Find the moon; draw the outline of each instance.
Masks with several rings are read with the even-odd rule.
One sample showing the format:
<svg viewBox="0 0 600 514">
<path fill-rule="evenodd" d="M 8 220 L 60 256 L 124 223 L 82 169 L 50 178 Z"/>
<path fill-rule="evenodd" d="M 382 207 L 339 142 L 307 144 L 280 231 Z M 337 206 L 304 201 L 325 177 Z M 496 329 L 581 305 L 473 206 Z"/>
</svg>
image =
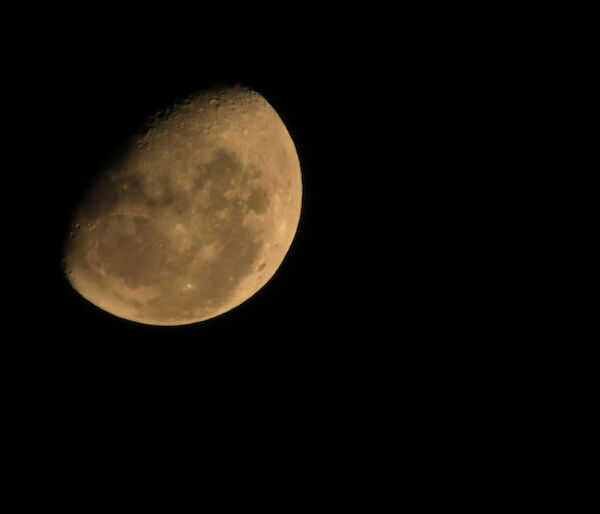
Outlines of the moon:
<svg viewBox="0 0 600 514">
<path fill-rule="evenodd" d="M 166 326 L 185 325 L 210 319 L 229 311 L 249 299 L 271 279 L 281 265 L 294 239 L 300 219 L 302 192 L 300 163 L 293 140 L 275 109 L 257 92 L 240 86 L 199 92 L 150 122 L 145 133 L 136 135 L 124 158 L 105 170 L 81 200 L 76 209 L 65 240 L 63 264 L 66 278 L 79 294 L 100 308 L 118 317 L 145 324 Z"/>
</svg>

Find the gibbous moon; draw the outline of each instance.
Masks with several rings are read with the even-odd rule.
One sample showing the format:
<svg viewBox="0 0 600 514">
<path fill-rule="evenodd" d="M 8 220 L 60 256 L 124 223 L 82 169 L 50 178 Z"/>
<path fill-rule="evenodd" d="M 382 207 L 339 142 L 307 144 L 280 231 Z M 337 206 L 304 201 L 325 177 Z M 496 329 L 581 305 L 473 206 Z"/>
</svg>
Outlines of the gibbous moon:
<svg viewBox="0 0 600 514">
<path fill-rule="evenodd" d="M 184 325 L 209 319 L 231 310 L 248 299 L 269 281 L 281 264 L 294 238 L 300 218 L 302 191 L 300 164 L 294 144 L 284 124 L 272 106 L 257 92 L 238 86 L 231 88 L 203 92 L 174 107 L 169 113 L 152 121 L 144 134 L 137 136 L 127 154 L 119 163 L 107 168 L 81 200 L 64 246 L 64 266 L 67 279 L 84 298 L 113 315 L 137 322 L 154 325 Z"/>
</svg>

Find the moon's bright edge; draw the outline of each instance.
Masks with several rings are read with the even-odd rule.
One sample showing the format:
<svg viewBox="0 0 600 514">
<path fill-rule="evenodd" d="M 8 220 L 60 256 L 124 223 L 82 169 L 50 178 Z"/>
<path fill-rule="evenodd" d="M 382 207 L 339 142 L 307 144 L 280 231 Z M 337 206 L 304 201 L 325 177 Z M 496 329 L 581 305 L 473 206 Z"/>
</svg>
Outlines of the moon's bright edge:
<svg viewBox="0 0 600 514">
<path fill-rule="evenodd" d="M 64 247 L 64 267 L 69 282 L 84 298 L 115 316 L 150 325 L 184 325 L 209 319 L 224 313 L 246 301 L 268 282 L 280 266 L 293 241 L 300 218 L 302 191 L 300 164 L 293 141 L 278 114 L 259 93 L 236 85 L 231 88 L 202 92 L 177 105 L 166 115 L 152 121 L 144 134 L 137 136 L 125 158 L 105 171 L 80 202 Z"/>
</svg>

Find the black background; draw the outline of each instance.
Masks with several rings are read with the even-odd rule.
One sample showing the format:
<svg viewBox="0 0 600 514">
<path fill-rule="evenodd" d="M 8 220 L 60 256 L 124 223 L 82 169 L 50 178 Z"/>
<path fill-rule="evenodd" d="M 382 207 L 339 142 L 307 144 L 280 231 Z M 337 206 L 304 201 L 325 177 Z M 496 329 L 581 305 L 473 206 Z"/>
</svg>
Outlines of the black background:
<svg viewBox="0 0 600 514">
<path fill-rule="evenodd" d="M 543 383 L 546 391 L 559 388 L 553 364 L 561 359 L 563 347 L 554 341 L 566 314 L 557 307 L 570 279 L 565 265 L 574 236 L 565 215 L 577 194 L 572 179 L 573 157 L 570 123 L 578 98 L 571 93 L 580 69 L 568 45 L 562 13 L 535 7 L 492 13 L 433 8 L 414 12 L 343 7 L 329 12 L 294 7 L 245 12 L 200 8 L 174 13 L 164 6 L 151 13 L 57 13 L 37 13 L 37 24 L 12 41 L 15 93 L 6 100 L 25 110 L 13 149 L 21 209 L 10 218 L 23 251 L 13 255 L 19 292 L 15 294 L 12 340 L 19 356 L 7 364 L 21 376 L 14 390 L 31 392 L 28 405 L 46 425 L 70 419 L 86 434 L 98 428 L 112 434 L 143 419 L 153 427 L 174 423 L 182 429 L 203 425 L 239 441 L 249 436 L 249 426 L 270 422 L 269 437 L 276 438 L 292 427 L 341 437 L 336 420 L 359 425 L 366 419 L 393 419 L 409 408 L 460 418 L 460 399 L 470 398 L 485 418 L 485 406 Z M 276 276 L 248 302 L 215 319 L 185 327 L 151 327 L 116 318 L 81 298 L 64 279 L 61 268 L 62 241 L 71 212 L 88 183 L 148 117 L 189 94 L 217 83 L 242 84 L 258 90 L 278 111 L 296 144 L 302 167 L 304 191 L 302 216 L 296 239 Z M 521 395 L 522 416 L 531 415 Z M 537 395 L 536 409 L 550 399 Z"/>
<path fill-rule="evenodd" d="M 51 304 L 50 327 L 70 344 L 82 336 L 104 348 L 107 340 L 125 352 L 124 340 L 165 351 L 171 341 L 189 342 L 194 353 L 225 344 L 287 347 L 295 337 L 317 344 L 311 334 L 334 341 L 358 337 L 378 341 L 391 324 L 398 336 L 412 334 L 416 320 L 439 335 L 445 322 L 477 328 L 471 320 L 504 308 L 508 317 L 525 315 L 543 295 L 545 274 L 566 230 L 563 216 L 570 190 L 564 161 L 571 158 L 566 120 L 573 105 L 563 79 L 575 65 L 557 33 L 555 13 L 532 8 L 506 18 L 474 17 L 448 10 L 398 14 L 394 21 L 370 13 L 358 24 L 362 12 L 323 13 L 319 16 L 281 15 L 287 23 L 245 23 L 242 15 L 226 30 L 221 22 L 191 28 L 199 13 L 192 13 L 182 26 L 156 27 L 146 19 L 74 24 L 41 38 L 28 65 L 28 102 L 40 123 L 29 123 L 23 141 L 36 140 L 35 150 L 27 151 L 41 201 L 36 248 L 44 253 L 44 304 Z M 304 196 L 302 219 L 294 245 L 277 276 L 250 301 L 226 315 L 199 325 L 177 328 L 146 327 L 114 318 L 82 300 L 60 275 L 62 237 L 71 212 L 91 178 L 128 144 L 129 138 L 151 116 L 189 94 L 217 83 L 246 85 L 261 92 L 281 115 L 297 146 L 303 170 Z M 263 16 L 252 11 L 249 20 Z"/>
</svg>

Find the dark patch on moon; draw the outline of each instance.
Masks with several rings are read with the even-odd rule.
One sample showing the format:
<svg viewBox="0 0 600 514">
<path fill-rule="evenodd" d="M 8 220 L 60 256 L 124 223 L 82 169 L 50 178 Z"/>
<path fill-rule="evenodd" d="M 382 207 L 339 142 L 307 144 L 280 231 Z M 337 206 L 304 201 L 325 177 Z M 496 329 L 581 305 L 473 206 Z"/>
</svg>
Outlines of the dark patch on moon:
<svg viewBox="0 0 600 514">
<path fill-rule="evenodd" d="M 240 176 L 243 168 L 241 162 L 234 157 L 231 153 L 221 149 L 216 152 L 215 156 L 208 164 L 197 167 L 197 176 L 194 180 L 194 185 L 196 189 L 201 189 L 205 187 L 210 183 L 211 186 L 223 192 L 230 188 L 229 181 Z"/>
<path fill-rule="evenodd" d="M 269 205 L 269 197 L 267 193 L 264 188 L 255 187 L 252 190 L 249 198 L 247 202 L 248 207 L 253 210 L 257 213 L 262 213 L 266 211 Z"/>
</svg>

